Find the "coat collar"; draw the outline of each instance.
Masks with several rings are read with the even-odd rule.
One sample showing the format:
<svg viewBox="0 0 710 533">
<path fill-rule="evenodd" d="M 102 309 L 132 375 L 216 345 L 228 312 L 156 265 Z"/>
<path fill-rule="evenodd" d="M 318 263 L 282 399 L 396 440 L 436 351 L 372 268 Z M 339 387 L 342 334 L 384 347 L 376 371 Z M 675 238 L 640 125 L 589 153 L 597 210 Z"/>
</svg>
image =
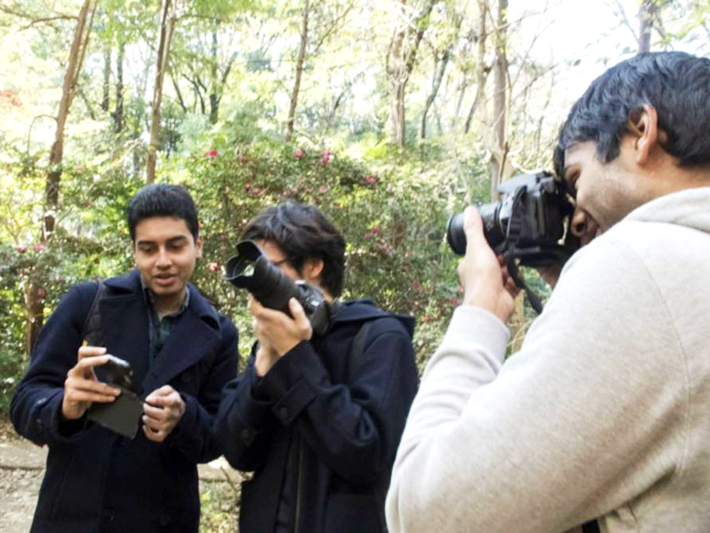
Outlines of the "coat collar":
<svg viewBox="0 0 710 533">
<path fill-rule="evenodd" d="M 126 276 L 108 279 L 104 283 L 110 290 L 100 306 L 104 339 L 106 346 L 114 355 L 127 359 L 140 375 L 144 375 L 143 388 L 146 394 L 167 383 L 183 371 L 214 351 L 220 340 L 221 330 L 219 316 L 215 310 L 193 285 L 189 284 L 190 298 L 188 307 L 176 324 L 164 348 L 165 353 L 160 365 L 148 370 L 149 345 L 148 332 L 148 312 L 142 292 L 139 271 L 135 268 Z"/>
</svg>

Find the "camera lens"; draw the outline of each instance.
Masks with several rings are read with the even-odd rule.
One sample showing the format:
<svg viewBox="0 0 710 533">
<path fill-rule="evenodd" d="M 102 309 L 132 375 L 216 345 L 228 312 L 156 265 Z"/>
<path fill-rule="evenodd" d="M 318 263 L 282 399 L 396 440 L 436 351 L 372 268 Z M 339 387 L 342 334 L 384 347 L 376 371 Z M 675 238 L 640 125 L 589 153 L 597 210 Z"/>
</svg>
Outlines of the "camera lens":
<svg viewBox="0 0 710 533">
<path fill-rule="evenodd" d="M 466 236 L 464 230 L 464 212 L 453 215 L 449 219 L 447 225 L 446 233 L 447 241 L 452 250 L 458 255 L 465 256 L 466 246 Z"/>
</svg>

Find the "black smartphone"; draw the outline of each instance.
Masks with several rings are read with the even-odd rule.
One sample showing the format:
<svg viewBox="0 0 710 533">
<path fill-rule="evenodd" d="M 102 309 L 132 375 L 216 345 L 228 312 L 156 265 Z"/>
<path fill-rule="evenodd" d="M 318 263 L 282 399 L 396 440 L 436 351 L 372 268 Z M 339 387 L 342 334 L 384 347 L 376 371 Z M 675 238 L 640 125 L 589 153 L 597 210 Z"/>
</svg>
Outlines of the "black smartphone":
<svg viewBox="0 0 710 533">
<path fill-rule="evenodd" d="M 109 359 L 107 363 L 96 368 L 99 370 L 99 379 L 109 384 L 119 386 L 123 388 L 131 390 L 132 388 L 132 375 L 133 373 L 130 364 L 126 361 L 110 354 L 106 354 Z"/>
</svg>

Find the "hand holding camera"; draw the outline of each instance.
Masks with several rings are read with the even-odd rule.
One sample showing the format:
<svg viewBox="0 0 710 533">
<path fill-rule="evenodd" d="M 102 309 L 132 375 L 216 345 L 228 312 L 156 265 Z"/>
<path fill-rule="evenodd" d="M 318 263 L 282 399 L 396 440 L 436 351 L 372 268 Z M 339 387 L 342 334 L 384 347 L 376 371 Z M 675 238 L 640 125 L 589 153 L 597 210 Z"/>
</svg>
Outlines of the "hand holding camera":
<svg viewBox="0 0 710 533">
<path fill-rule="evenodd" d="M 463 300 L 465 304 L 482 308 L 494 314 L 503 322 L 507 322 L 514 310 L 514 300 L 520 290 L 508 272 L 506 264 L 502 257 L 496 255 L 485 238 L 482 219 L 475 207 L 468 207 L 464 213 L 465 219 L 464 228 L 467 241 L 466 254 L 458 269 L 460 280 L 465 290 Z"/>
<path fill-rule="evenodd" d="M 75 420 L 81 418 L 93 403 L 112 403 L 121 393 L 121 388 L 99 381 L 94 370 L 97 366 L 106 365 L 110 361 L 112 356 L 106 354 L 106 349 L 102 347 L 88 346 L 81 346 L 78 351 L 78 363 L 68 371 L 64 386 L 64 395 L 62 405 L 62 416 L 68 420 Z"/>
</svg>

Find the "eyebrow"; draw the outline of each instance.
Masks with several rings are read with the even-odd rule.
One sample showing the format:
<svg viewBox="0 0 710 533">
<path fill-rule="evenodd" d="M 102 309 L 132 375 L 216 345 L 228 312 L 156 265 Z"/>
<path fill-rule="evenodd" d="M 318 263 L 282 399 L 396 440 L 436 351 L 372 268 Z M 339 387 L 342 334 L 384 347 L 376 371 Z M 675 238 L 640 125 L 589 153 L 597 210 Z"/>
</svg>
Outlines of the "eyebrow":
<svg viewBox="0 0 710 533">
<path fill-rule="evenodd" d="M 187 241 L 187 236 L 183 235 L 179 235 L 174 237 L 173 237 L 166 240 L 166 244 L 177 244 L 183 241 Z M 147 245 L 153 245 L 157 242 L 150 240 L 140 240 L 136 242 L 136 246 Z"/>
</svg>

